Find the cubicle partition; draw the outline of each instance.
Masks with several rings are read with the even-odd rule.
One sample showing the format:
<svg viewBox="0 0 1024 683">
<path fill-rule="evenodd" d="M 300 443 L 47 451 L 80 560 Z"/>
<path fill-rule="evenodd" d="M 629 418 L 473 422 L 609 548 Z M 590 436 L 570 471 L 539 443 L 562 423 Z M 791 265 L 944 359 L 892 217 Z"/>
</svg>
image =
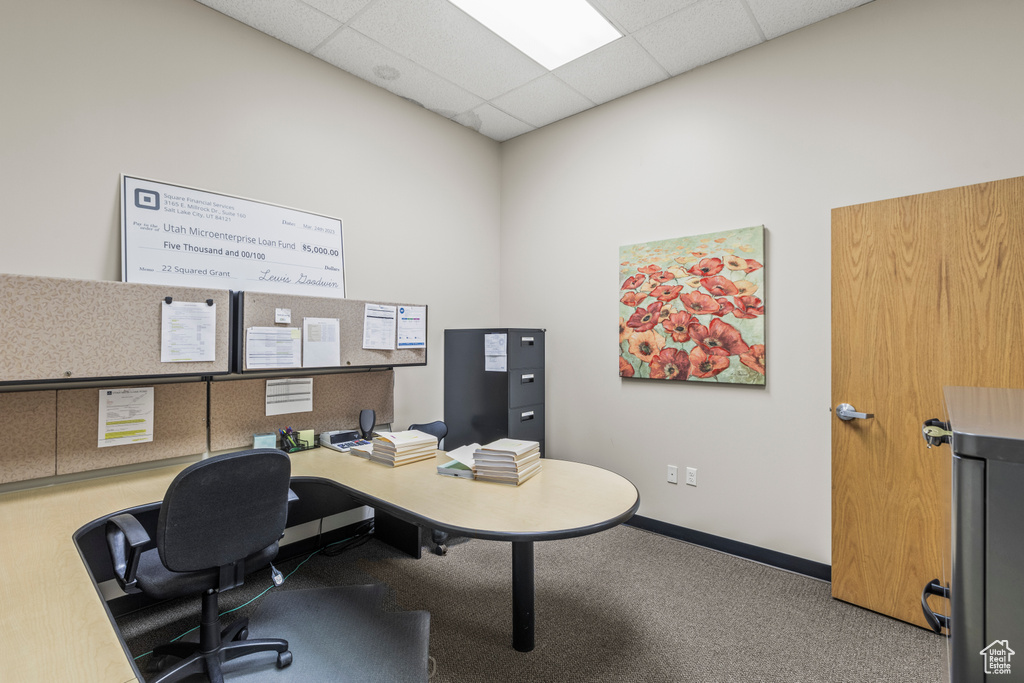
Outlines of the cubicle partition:
<svg viewBox="0 0 1024 683">
<path fill-rule="evenodd" d="M 100 448 L 97 442 L 98 410 L 98 388 L 57 390 L 56 474 L 60 475 L 205 453 L 207 446 L 207 395 L 206 382 L 154 384 L 154 429 L 152 441 Z"/>
<path fill-rule="evenodd" d="M 426 365 L 425 307 L 409 307 L 423 313 L 422 348 L 364 348 L 363 332 L 367 306 L 394 306 L 400 312 L 403 305 L 355 300 L 130 283 L 0 274 L 0 411 L 8 428 L 6 446 L 0 457 L 0 484 L 133 465 L 252 446 L 253 434 L 272 432 L 285 426 L 318 431 L 356 428 L 360 409 L 374 409 L 379 425 L 394 420 L 394 366 Z M 246 330 L 252 327 L 302 328 L 305 318 L 329 319 L 337 333 L 339 363 L 326 366 L 254 370 L 244 366 Z M 152 441 L 99 447 L 100 391 L 128 387 L 152 387 Z M 208 360 L 168 356 L 168 309 L 174 302 L 191 304 L 205 321 L 202 333 Z M 267 417 L 266 378 L 313 377 L 313 411 Z"/>
<path fill-rule="evenodd" d="M 371 349 L 363 348 L 364 317 L 367 304 L 379 304 L 384 302 L 248 292 L 240 292 L 238 300 L 238 329 L 235 338 L 238 363 L 234 372 L 245 373 L 253 370 L 245 365 L 246 330 L 253 327 L 281 327 L 277 315 L 279 311 L 286 311 L 290 321 L 287 325 L 300 328 L 304 318 L 337 319 L 339 323 L 340 362 L 336 367 L 344 369 L 393 367 L 425 365 L 427 361 L 427 348 Z M 403 304 L 387 304 L 398 308 Z"/>
<path fill-rule="evenodd" d="M 57 419 L 55 390 L 13 393 L 0 393 L 0 412 L 7 425 L 20 427 L 7 430 L 4 446 L 0 451 L 0 484 L 51 476 L 56 474 L 56 448 L 55 444 Z"/>
<path fill-rule="evenodd" d="M 230 292 L 223 290 L 0 274 L 0 313 L 4 321 L 0 328 L 0 385 L 8 385 L 68 380 L 126 379 L 140 377 L 210 376 L 229 373 L 229 334 L 231 319 Z M 162 307 L 168 298 L 180 302 L 211 302 L 216 309 L 214 361 L 163 362 L 161 356 Z"/>
<path fill-rule="evenodd" d="M 360 410 L 366 408 L 375 409 L 378 423 L 393 422 L 394 402 L 393 398 L 394 370 L 313 375 L 313 408 L 312 412 L 270 416 L 266 416 L 266 379 L 251 379 L 216 381 L 210 383 L 210 451 L 215 452 L 237 448 L 251 447 L 255 433 L 271 433 L 288 426 L 298 429 L 313 429 L 317 432 L 356 427 Z"/>
</svg>

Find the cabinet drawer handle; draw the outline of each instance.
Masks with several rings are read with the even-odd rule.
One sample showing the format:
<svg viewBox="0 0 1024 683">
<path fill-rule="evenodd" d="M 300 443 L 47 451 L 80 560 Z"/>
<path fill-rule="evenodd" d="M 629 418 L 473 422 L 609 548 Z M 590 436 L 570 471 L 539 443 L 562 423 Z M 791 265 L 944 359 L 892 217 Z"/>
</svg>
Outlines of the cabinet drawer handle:
<svg viewBox="0 0 1024 683">
<path fill-rule="evenodd" d="M 521 376 L 521 384 L 534 383 L 534 374 L 525 374 Z"/>
<path fill-rule="evenodd" d="M 929 595 L 936 595 L 948 599 L 950 598 L 950 589 L 941 585 L 939 579 L 934 579 L 923 588 L 921 599 L 922 610 L 925 618 L 929 626 L 935 633 L 940 634 L 942 628 L 950 629 L 950 617 L 945 615 L 935 613 L 928 604 L 927 599 Z"/>
<path fill-rule="evenodd" d="M 534 345 L 534 337 L 522 337 L 521 340 L 521 345 L 526 346 L 530 346 Z"/>
<path fill-rule="evenodd" d="M 521 421 L 526 421 L 534 419 L 534 411 L 528 411 L 521 414 Z"/>
</svg>

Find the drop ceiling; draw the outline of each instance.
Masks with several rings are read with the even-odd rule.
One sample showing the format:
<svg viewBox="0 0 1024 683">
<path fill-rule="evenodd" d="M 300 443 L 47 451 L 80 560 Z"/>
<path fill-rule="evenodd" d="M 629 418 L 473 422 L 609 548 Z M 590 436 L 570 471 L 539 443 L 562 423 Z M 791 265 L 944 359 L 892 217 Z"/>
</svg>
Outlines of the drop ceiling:
<svg viewBox="0 0 1024 683">
<path fill-rule="evenodd" d="M 446 0 L 196 0 L 205 5 L 356 76 L 493 139 L 504 141 L 858 6 L 871 0 L 588 0 L 624 37 L 549 72 Z"/>
</svg>

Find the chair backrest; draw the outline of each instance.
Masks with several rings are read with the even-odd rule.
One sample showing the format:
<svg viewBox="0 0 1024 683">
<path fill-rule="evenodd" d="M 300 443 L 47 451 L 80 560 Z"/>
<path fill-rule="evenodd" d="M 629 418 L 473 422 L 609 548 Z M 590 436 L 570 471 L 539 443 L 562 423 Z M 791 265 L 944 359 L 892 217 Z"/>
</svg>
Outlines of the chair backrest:
<svg viewBox="0 0 1024 683">
<path fill-rule="evenodd" d="M 445 437 L 448 431 L 446 424 L 443 421 L 440 420 L 429 423 L 419 424 L 413 424 L 409 426 L 409 430 L 417 430 L 436 437 L 439 442 Z"/>
<path fill-rule="evenodd" d="M 194 571 L 230 565 L 271 545 L 281 538 L 286 524 L 290 477 L 290 459 L 284 452 L 274 449 L 256 449 L 212 457 L 194 464 L 179 473 L 167 490 L 159 514 L 156 538 L 160 558 L 168 569 L 179 572 Z"/>
</svg>

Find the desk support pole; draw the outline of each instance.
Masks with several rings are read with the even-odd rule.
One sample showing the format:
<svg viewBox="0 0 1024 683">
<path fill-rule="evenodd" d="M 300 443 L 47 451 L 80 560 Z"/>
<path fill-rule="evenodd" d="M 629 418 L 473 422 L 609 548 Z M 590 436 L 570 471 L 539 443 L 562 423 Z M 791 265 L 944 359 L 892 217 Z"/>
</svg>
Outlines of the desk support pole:
<svg viewBox="0 0 1024 683">
<path fill-rule="evenodd" d="M 528 652 L 534 650 L 534 548 L 532 540 L 522 542 L 512 542 L 513 621 L 513 649 L 522 652 Z"/>
</svg>

